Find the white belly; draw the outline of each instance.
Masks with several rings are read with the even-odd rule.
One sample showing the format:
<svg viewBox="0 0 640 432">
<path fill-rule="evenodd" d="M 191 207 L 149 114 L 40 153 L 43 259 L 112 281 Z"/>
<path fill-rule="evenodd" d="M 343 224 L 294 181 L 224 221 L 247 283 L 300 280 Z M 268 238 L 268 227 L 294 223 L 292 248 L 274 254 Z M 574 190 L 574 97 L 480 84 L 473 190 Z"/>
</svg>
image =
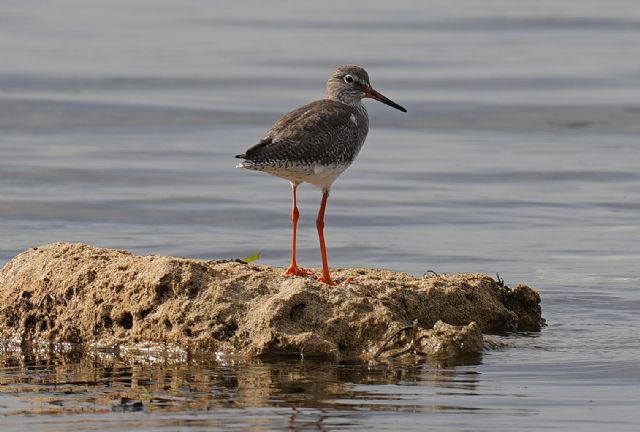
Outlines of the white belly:
<svg viewBox="0 0 640 432">
<path fill-rule="evenodd" d="M 266 172 L 270 174 L 287 180 L 296 183 L 307 182 L 324 190 L 328 190 L 337 177 L 348 168 L 350 164 L 330 165 L 323 165 L 316 163 L 311 166 L 268 166 L 252 165 L 244 163 L 240 163 L 236 167 Z"/>
<path fill-rule="evenodd" d="M 315 163 L 313 167 L 313 172 L 308 174 L 303 180 L 324 190 L 328 190 L 337 177 L 348 168 L 349 165 L 345 164 L 341 165 L 332 165 L 328 166 Z"/>
</svg>

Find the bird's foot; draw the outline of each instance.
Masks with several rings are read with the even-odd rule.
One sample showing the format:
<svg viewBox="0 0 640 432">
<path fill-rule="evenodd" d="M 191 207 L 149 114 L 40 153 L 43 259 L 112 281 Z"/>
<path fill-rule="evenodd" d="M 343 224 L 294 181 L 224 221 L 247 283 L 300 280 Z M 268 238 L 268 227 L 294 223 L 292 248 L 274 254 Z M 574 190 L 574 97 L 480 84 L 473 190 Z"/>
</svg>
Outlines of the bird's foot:
<svg viewBox="0 0 640 432">
<path fill-rule="evenodd" d="M 323 277 L 319 277 L 317 280 L 326 284 L 330 286 L 337 286 L 338 284 L 331 279 L 330 276 L 322 276 Z"/>
<path fill-rule="evenodd" d="M 292 264 L 286 271 L 284 274 L 286 276 L 309 276 L 313 275 L 313 273 L 304 269 L 301 268 L 294 264 Z"/>
</svg>

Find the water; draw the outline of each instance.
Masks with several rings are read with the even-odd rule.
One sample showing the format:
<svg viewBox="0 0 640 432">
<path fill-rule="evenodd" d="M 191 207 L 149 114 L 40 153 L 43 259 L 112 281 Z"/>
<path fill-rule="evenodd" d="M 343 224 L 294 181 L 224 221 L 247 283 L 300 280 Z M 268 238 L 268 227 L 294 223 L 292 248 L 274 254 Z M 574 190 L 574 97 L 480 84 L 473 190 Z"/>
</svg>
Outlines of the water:
<svg viewBox="0 0 640 432">
<path fill-rule="evenodd" d="M 234 156 L 252 145 L 282 113 L 321 96 L 327 75 L 340 63 L 358 63 L 368 68 L 375 88 L 409 109 L 406 115 L 376 102 L 368 101 L 372 130 L 359 160 L 335 183 L 325 219 L 330 263 L 335 266 L 372 266 L 411 272 L 500 272 L 509 285 L 524 281 L 540 290 L 548 326 L 540 334 L 508 336 L 511 348 L 460 364 L 366 366 L 290 361 L 220 364 L 211 360 L 178 365 L 133 365 L 116 359 L 34 359 L 3 353 L 0 372 L 0 424 L 3 430 L 67 430 L 74 428 L 98 430 L 284 430 L 552 430 L 635 430 L 640 422 L 639 258 L 640 230 L 640 76 L 636 59 L 640 38 L 640 8 L 635 1 L 441 2 L 408 1 L 295 3 L 163 1 L 43 2 L 0 3 L 0 205 L 0 263 L 30 246 L 63 240 L 127 249 L 137 253 L 209 258 L 245 257 L 260 250 L 265 264 L 285 266 L 289 252 L 289 185 L 282 180 L 234 168 Z M 314 221 L 320 193 L 308 185 L 300 189 L 299 262 L 308 266 L 320 264 Z M 144 412 L 111 412 L 111 403 L 125 393 L 144 402 Z"/>
</svg>

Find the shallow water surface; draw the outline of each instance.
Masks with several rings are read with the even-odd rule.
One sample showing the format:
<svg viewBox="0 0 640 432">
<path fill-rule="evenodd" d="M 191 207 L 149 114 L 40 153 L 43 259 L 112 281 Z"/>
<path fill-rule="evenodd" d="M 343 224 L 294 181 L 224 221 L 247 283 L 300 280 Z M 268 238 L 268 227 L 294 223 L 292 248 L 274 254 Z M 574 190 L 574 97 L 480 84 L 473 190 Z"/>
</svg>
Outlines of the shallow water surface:
<svg viewBox="0 0 640 432">
<path fill-rule="evenodd" d="M 511 286 L 522 281 L 540 290 L 548 326 L 539 334 L 502 336 L 511 346 L 455 365 L 432 362 L 403 365 L 340 365 L 302 360 L 241 363 L 203 359 L 186 363 L 129 363 L 113 355 L 61 356 L 49 359 L 9 353 L 0 354 L 0 425 L 2 430 L 190 430 L 350 430 L 603 430 L 635 430 L 640 421 L 640 317 L 640 247 L 640 77 L 636 60 L 640 37 L 640 8 L 635 1 L 542 1 L 532 4 L 501 1 L 443 3 L 404 0 L 392 2 L 325 1 L 314 4 L 243 2 L 238 3 L 142 1 L 44 2 L 29 0 L 0 6 L 0 123 L 0 264 L 30 246 L 63 240 L 131 250 L 137 253 L 207 258 L 241 258 L 261 251 L 264 264 L 286 266 L 289 254 L 289 184 L 279 179 L 235 168 L 234 156 L 252 145 L 285 111 L 322 96 L 325 79 L 337 64 L 356 63 L 366 66 L 376 89 L 409 109 L 407 115 L 369 100 L 370 136 L 356 163 L 335 183 L 327 210 L 326 229 L 331 265 L 383 267 L 419 275 L 427 271 L 500 273 Z M 314 222 L 320 195 L 310 186 L 300 188 L 299 262 L 307 267 L 320 265 Z M 112 404 L 123 396 L 143 402 L 142 411 L 112 411 Z"/>
<path fill-rule="evenodd" d="M 482 430 L 510 429 L 518 425 L 522 430 L 549 429 L 559 426 L 588 430 L 596 425 L 633 426 L 633 420 L 615 417 L 635 407 L 626 393 L 634 391 L 628 382 L 600 378 L 601 364 L 589 362 L 541 367 L 539 362 L 519 365 L 512 362 L 492 361 L 491 356 L 502 357 L 502 353 L 496 353 L 482 359 L 474 358 L 451 363 L 432 361 L 424 363 L 388 365 L 341 365 L 308 361 L 258 361 L 251 363 L 192 361 L 178 364 L 132 364 L 107 355 L 84 356 L 80 359 L 64 356 L 42 360 L 7 356 L 3 358 L 3 389 L 21 396 L 6 400 L 3 410 L 6 419 L 22 418 L 17 425 L 7 421 L 7 430 L 21 430 L 27 425 L 43 430 L 54 431 L 80 428 L 84 430 L 110 430 L 206 428 L 216 430 L 272 429 L 313 430 L 416 430 L 422 426 Z M 559 383 L 558 377 L 580 380 L 584 386 L 598 386 L 598 393 L 577 395 L 575 388 Z M 579 413 L 579 418 L 566 418 L 567 406 Z M 617 373 L 633 373 L 631 363 Z M 563 408 L 556 406 L 558 397 L 564 398 Z"/>
</svg>

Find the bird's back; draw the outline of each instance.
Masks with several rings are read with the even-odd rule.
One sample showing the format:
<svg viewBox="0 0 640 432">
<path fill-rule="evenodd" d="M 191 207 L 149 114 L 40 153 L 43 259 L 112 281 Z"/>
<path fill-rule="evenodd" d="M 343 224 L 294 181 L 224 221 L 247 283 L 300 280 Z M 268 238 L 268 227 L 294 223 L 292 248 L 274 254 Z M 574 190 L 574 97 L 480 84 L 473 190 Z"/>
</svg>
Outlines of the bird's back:
<svg viewBox="0 0 640 432">
<path fill-rule="evenodd" d="M 332 100 L 325 99 L 313 102 L 288 113 L 276 122 L 259 143 L 247 150 L 244 154 L 235 156 L 246 160 L 240 165 L 246 168 L 270 172 L 269 168 L 284 169 L 288 167 L 293 169 L 312 168 L 316 164 L 325 166 L 348 165 L 353 161 L 365 140 L 368 130 L 368 119 L 365 106 L 356 107 Z"/>
</svg>

